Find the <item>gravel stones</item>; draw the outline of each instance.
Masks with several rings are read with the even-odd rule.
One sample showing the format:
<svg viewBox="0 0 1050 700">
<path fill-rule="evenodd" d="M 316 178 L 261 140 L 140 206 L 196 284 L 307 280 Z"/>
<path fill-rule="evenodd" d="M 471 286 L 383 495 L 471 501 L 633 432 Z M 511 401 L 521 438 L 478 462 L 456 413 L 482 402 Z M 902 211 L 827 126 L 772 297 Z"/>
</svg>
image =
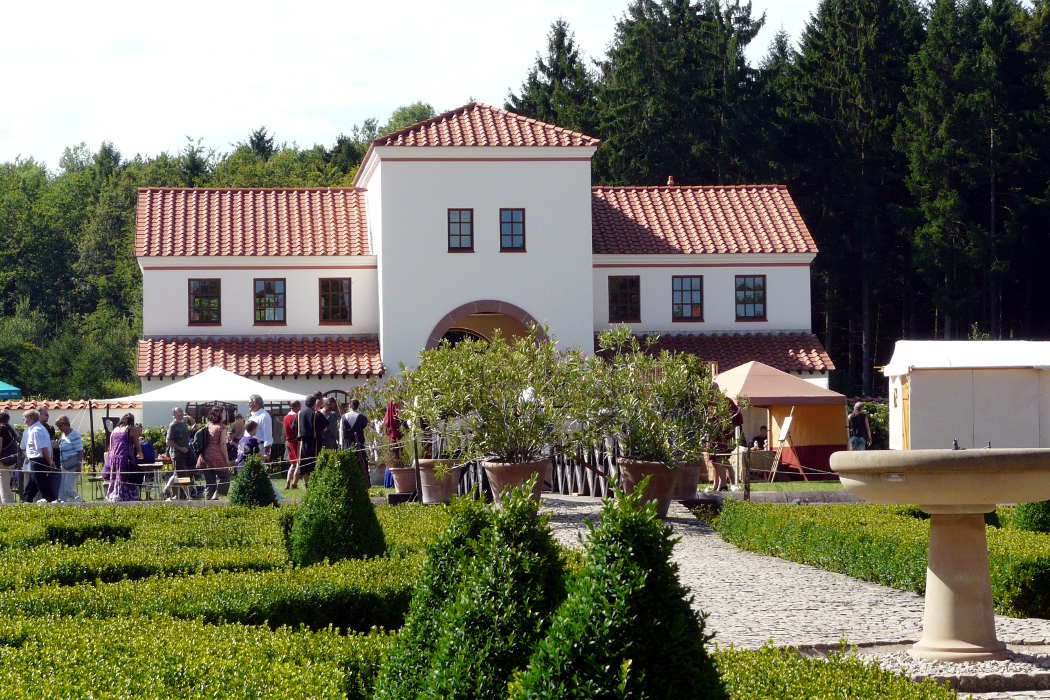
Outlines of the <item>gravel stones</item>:
<svg viewBox="0 0 1050 700">
<path fill-rule="evenodd" d="M 968 691 L 1050 689 L 1050 662 L 1042 654 L 1019 654 L 1007 661 L 975 663 L 976 669 L 951 668 L 972 664 L 932 664 L 912 659 L 900 647 L 920 639 L 924 602 L 921 596 L 773 557 L 747 552 L 727 543 L 680 504 L 674 502 L 666 519 L 680 538 L 673 551 L 682 582 L 694 593 L 694 606 L 707 614 L 706 628 L 718 645 L 757 649 L 769 640 L 778 646 L 808 647 L 825 650 L 838 647 L 840 640 L 853 645 L 896 645 L 898 650 L 883 657 L 906 673 L 932 676 L 986 678 Z M 580 535 L 586 533 L 585 518 L 596 519 L 602 505 L 599 498 L 543 494 L 544 510 L 552 513 L 551 527 L 556 538 L 567 545 L 580 546 Z M 999 639 L 1011 646 L 1050 644 L 1050 620 L 995 617 Z M 933 666 L 930 671 L 914 670 L 905 663 Z M 1047 685 L 1033 685 L 1045 674 Z M 996 677 L 1006 679 L 995 686 Z M 1001 667 L 984 664 L 1007 664 Z"/>
</svg>

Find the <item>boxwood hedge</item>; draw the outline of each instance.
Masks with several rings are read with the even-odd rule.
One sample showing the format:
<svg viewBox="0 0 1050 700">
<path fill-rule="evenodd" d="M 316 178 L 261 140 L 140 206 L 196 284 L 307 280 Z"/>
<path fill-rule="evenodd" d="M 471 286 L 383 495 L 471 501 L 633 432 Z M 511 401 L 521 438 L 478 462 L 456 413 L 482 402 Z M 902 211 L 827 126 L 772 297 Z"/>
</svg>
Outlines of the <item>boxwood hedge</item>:
<svg viewBox="0 0 1050 700">
<path fill-rule="evenodd" d="M 916 593 L 924 593 L 930 521 L 910 516 L 908 510 L 874 505 L 847 505 L 805 506 L 747 503 L 727 499 L 714 525 L 724 539 L 744 549 L 776 556 Z M 1000 614 L 1019 617 L 1050 617 L 1050 535 L 990 526 L 987 530 L 991 582 L 996 611 Z"/>
<path fill-rule="evenodd" d="M 714 656 L 716 665 L 730 700 L 795 700 L 799 698 L 869 698 L 883 700 L 955 700 L 956 692 L 931 680 L 914 682 L 902 675 L 882 670 L 874 664 L 846 654 L 835 654 L 828 660 L 802 656 L 795 649 L 767 647 L 760 650 L 746 651 L 731 649 L 719 650 Z"/>
<path fill-rule="evenodd" d="M 378 663 L 389 638 L 386 633 L 342 635 L 332 629 L 316 632 L 235 625 L 206 625 L 198 622 L 133 618 L 87 621 L 64 618 L 0 619 L 0 681 L 4 697 L 13 700 L 41 700 L 53 698 L 204 698 L 255 699 L 264 697 L 287 698 L 369 698 Z"/>
<path fill-rule="evenodd" d="M 269 571 L 223 572 L 175 577 L 166 576 L 116 582 L 70 586 L 49 585 L 0 594 L 0 617 L 57 615 L 75 617 L 106 618 L 132 616 L 169 616 L 213 623 L 230 623 L 305 626 L 315 629 L 331 626 L 344 630 L 367 631 L 374 626 L 393 629 L 402 625 L 422 562 L 421 554 L 397 559 L 378 558 L 361 562 L 343 562 L 333 565 Z"/>
</svg>

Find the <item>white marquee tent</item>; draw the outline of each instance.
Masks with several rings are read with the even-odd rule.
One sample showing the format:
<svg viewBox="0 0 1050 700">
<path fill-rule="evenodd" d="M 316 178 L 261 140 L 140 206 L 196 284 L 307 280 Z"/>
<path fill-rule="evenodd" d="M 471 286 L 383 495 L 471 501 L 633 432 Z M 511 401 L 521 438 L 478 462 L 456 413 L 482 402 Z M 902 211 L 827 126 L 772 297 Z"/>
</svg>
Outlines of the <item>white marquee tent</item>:
<svg viewBox="0 0 1050 700">
<path fill-rule="evenodd" d="M 889 382 L 889 445 L 891 449 L 950 448 L 956 439 L 961 448 L 1000 447 L 1050 447 L 1050 341 L 989 341 L 897 341 L 890 363 L 882 370 Z"/>
<path fill-rule="evenodd" d="M 220 401 L 237 404 L 242 414 L 248 416 L 247 403 L 249 395 L 258 394 L 267 403 L 289 402 L 304 398 L 300 394 L 267 385 L 241 376 L 217 366 L 213 366 L 197 374 L 182 380 L 145 393 L 118 398 L 98 400 L 97 404 L 102 407 L 111 402 L 141 402 L 143 406 L 143 424 L 148 425 L 166 425 L 170 420 L 170 410 L 176 406 L 192 402 Z"/>
</svg>

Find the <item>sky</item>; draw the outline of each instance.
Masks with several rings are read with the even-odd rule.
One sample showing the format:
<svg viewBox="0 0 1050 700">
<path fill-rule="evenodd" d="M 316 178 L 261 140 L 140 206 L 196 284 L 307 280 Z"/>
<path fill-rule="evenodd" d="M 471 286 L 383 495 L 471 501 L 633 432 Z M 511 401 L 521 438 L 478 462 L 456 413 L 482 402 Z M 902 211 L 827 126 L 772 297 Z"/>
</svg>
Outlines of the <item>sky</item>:
<svg viewBox="0 0 1050 700">
<path fill-rule="evenodd" d="M 190 138 L 222 153 L 263 125 L 281 144 L 328 145 L 370 116 L 383 122 L 396 107 L 418 101 L 429 102 L 439 113 L 474 99 L 501 107 L 509 90 L 518 88 L 543 45 L 552 20 L 566 18 L 588 57 L 601 57 L 629 0 L 529 0 L 520 4 L 496 0 L 409 0 L 370 2 L 182 0 L 178 2 L 36 0 L 7 4 L 0 30 L 0 163 L 30 157 L 56 170 L 64 148 L 84 142 L 94 151 L 105 140 L 112 141 L 125 158 L 179 152 Z M 747 51 L 753 64 L 763 56 L 775 32 L 783 28 L 795 39 L 818 0 L 753 0 L 753 14 L 766 13 L 766 25 Z"/>
</svg>

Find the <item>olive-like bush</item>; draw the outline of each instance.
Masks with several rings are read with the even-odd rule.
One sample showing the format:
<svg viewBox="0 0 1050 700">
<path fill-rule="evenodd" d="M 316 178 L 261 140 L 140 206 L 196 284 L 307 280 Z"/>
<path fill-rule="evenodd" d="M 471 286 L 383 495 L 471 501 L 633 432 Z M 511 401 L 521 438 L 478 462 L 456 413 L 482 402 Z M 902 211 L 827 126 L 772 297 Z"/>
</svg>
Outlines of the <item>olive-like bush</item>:
<svg viewBox="0 0 1050 700">
<path fill-rule="evenodd" d="M 525 486 L 511 490 L 511 496 L 493 516 L 492 526 L 481 534 L 477 554 L 468 563 L 454 599 L 439 614 L 437 640 L 421 697 L 433 699 L 501 699 L 506 697 L 508 683 L 515 672 L 526 665 L 535 643 L 542 637 L 553 613 L 564 597 L 564 573 L 558 551 L 548 526 L 549 516 L 538 516 L 538 503 L 531 498 L 532 479 Z"/>
<path fill-rule="evenodd" d="M 442 610 L 458 593 L 467 564 L 476 556 L 480 535 L 492 524 L 492 511 L 481 502 L 466 498 L 454 498 L 449 508 L 451 518 L 448 527 L 438 540 L 428 548 L 422 572 L 414 589 L 408 615 L 404 625 L 391 644 L 383 660 L 375 693 L 376 700 L 396 700 L 415 697 L 422 693 L 439 633 L 439 618 Z"/>
<path fill-rule="evenodd" d="M 350 451 L 323 451 L 317 462 L 317 472 L 311 481 L 311 486 L 301 504 L 296 508 L 290 536 L 290 551 L 292 563 L 302 566 L 318 563 L 326 559 L 332 562 L 348 558 L 362 558 L 383 555 L 386 549 L 384 534 L 368 494 L 368 488 L 362 477 L 355 454 Z"/>
<path fill-rule="evenodd" d="M 237 506 L 257 507 L 277 505 L 278 499 L 271 481 L 259 455 L 250 455 L 246 459 L 239 472 L 230 485 L 229 500 L 230 505 Z"/>
<path fill-rule="evenodd" d="M 1013 513 L 1012 524 L 1015 529 L 1027 531 L 1045 533 L 1050 533 L 1050 501 L 1017 504 Z"/>
<path fill-rule="evenodd" d="M 656 514 L 655 504 L 642 503 L 644 481 L 633 493 L 621 494 L 605 502 L 598 527 L 591 525 L 583 569 L 568 583 L 567 597 L 555 614 L 545 638 L 538 645 L 526 672 L 516 682 L 511 696 L 522 699 L 565 698 L 634 698 L 640 700 L 662 698 L 723 698 L 727 697 L 705 646 L 704 620 L 691 606 L 691 597 L 680 581 L 671 555 L 676 539 Z"/>
</svg>

